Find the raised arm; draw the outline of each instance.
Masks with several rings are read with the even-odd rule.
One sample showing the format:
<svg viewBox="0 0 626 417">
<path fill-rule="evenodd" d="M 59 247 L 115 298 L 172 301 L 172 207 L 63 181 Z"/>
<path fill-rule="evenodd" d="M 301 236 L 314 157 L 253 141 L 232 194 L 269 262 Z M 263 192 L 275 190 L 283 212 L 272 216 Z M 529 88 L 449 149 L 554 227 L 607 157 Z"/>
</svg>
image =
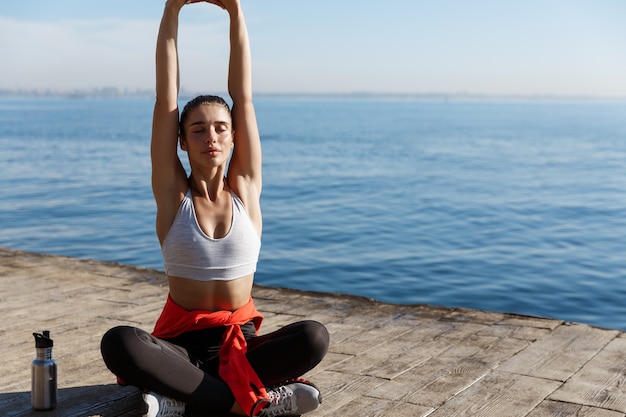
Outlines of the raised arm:
<svg viewBox="0 0 626 417">
<path fill-rule="evenodd" d="M 230 57 L 228 79 L 228 90 L 233 102 L 233 123 L 235 131 L 234 141 L 235 145 L 228 173 L 229 183 L 242 198 L 256 199 L 260 197 L 262 185 L 262 167 L 261 146 L 255 112 L 252 100 L 252 80 L 251 57 L 248 33 L 242 8 L 239 0 L 220 0 L 230 16 Z"/>
<path fill-rule="evenodd" d="M 181 193 L 185 193 L 186 185 L 186 175 L 177 154 L 178 134 L 178 106 L 179 72 L 177 48 L 178 20 L 179 13 L 186 0 L 167 0 L 158 33 L 156 52 L 156 101 L 154 109 L 151 148 L 152 170 L 152 187 L 157 206 L 157 234 L 161 242 L 170 226 L 181 198 Z"/>
</svg>

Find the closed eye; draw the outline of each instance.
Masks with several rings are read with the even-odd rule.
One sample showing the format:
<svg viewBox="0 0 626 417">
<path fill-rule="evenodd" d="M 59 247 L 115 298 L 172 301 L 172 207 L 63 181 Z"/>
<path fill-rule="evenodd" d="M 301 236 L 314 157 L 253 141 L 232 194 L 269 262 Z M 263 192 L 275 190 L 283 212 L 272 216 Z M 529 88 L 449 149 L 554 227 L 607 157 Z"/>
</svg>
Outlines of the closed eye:
<svg viewBox="0 0 626 417">
<path fill-rule="evenodd" d="M 225 132 L 229 130 L 229 125 L 225 122 L 220 122 L 216 124 L 215 128 L 216 132 L 220 133 Z"/>
</svg>

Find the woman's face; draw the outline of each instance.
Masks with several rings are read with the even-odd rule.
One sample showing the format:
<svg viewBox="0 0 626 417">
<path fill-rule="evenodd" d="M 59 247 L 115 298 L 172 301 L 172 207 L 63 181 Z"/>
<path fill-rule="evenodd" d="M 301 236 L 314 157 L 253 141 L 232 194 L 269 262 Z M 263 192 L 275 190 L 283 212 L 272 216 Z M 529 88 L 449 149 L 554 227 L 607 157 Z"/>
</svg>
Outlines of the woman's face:
<svg viewBox="0 0 626 417">
<path fill-rule="evenodd" d="M 232 120 L 229 111 L 223 106 L 216 104 L 202 104 L 191 110 L 185 122 L 184 129 L 185 135 L 181 139 L 181 149 L 188 152 L 190 160 L 208 166 L 218 166 L 226 162 L 234 145 L 233 138 Z"/>
</svg>

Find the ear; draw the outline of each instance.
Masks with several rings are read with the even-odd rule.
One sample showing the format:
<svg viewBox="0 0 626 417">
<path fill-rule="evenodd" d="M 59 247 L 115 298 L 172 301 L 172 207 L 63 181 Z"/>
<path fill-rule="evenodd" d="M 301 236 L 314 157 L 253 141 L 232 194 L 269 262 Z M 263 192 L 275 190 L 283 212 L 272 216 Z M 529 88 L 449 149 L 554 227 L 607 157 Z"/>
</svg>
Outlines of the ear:
<svg viewBox="0 0 626 417">
<path fill-rule="evenodd" d="M 185 151 L 189 150 L 187 148 L 187 143 L 184 137 L 179 134 L 179 142 L 181 150 Z"/>
<path fill-rule="evenodd" d="M 233 129 L 231 133 L 232 140 L 230 146 L 232 148 L 234 148 L 236 138 L 235 133 L 236 131 Z"/>
</svg>

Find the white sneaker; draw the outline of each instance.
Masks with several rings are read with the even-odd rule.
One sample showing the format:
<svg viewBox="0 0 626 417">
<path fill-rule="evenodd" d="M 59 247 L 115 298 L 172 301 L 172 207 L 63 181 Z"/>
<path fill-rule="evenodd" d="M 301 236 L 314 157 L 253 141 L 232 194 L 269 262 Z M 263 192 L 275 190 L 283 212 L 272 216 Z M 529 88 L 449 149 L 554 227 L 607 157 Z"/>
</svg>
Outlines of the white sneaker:
<svg viewBox="0 0 626 417">
<path fill-rule="evenodd" d="M 321 398 L 319 390 L 310 382 L 304 380 L 300 380 L 289 384 L 277 386 L 267 389 L 268 399 L 262 401 L 269 404 L 257 414 L 251 414 L 255 417 L 297 416 L 314 410 L 318 408 L 321 402 Z M 253 413 L 258 408 L 256 404 L 253 408 Z"/>
<path fill-rule="evenodd" d="M 144 417 L 184 417 L 185 409 L 185 403 L 161 395 L 150 391 L 142 395 L 147 408 L 147 413 L 142 416 Z"/>
</svg>

